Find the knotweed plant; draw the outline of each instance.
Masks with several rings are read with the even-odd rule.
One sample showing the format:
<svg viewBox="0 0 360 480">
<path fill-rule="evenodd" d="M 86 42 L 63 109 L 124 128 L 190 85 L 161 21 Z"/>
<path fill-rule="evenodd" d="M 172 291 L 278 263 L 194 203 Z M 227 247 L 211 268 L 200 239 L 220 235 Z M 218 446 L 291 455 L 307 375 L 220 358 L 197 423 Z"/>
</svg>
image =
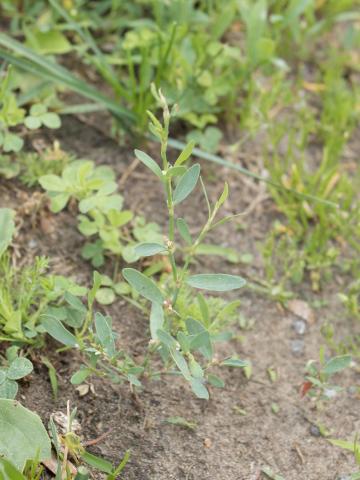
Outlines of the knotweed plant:
<svg viewBox="0 0 360 480">
<path fill-rule="evenodd" d="M 151 302 L 150 320 L 151 346 L 152 351 L 158 351 L 170 371 L 175 366 L 175 373 L 179 373 L 189 382 L 194 393 L 200 398 L 209 398 L 209 393 L 207 387 L 208 383 L 218 387 L 223 386 L 223 380 L 210 373 L 210 368 L 216 365 L 224 365 L 242 367 L 247 366 L 247 362 L 231 357 L 218 360 L 214 353 L 214 342 L 224 338 L 218 330 L 217 322 L 211 317 L 205 296 L 195 293 L 194 289 L 224 292 L 241 288 L 246 284 L 245 280 L 238 276 L 221 273 L 206 273 L 190 275 L 189 266 L 208 232 L 228 221 L 232 217 L 217 218 L 218 213 L 228 196 L 228 187 L 226 183 L 219 199 L 211 206 L 204 184 L 200 175 L 200 164 L 186 165 L 195 144 L 189 143 L 172 165 L 167 158 L 167 148 L 170 120 L 175 111 L 170 112 L 166 100 L 161 92 L 153 92 L 163 109 L 163 125 L 158 121 L 154 115 L 149 112 L 151 132 L 161 141 L 162 170 L 154 159 L 144 152 L 136 150 L 135 155 L 159 180 L 164 190 L 168 214 L 168 235 L 163 243 L 142 243 L 137 246 L 136 251 L 142 258 L 162 253 L 168 255 L 171 271 L 169 281 L 160 285 L 136 269 L 130 268 L 123 269 L 123 276 L 134 290 Z M 178 217 L 176 210 L 179 204 L 189 197 L 199 182 L 203 190 L 208 210 L 208 217 L 197 238 L 193 238 L 185 219 Z M 189 316 L 183 317 L 177 309 L 177 302 L 181 291 L 190 287 L 194 290 L 190 302 L 198 302 L 201 312 L 201 320 Z M 176 232 L 183 241 L 183 246 L 177 244 Z M 181 250 L 180 261 L 177 254 L 177 250 Z"/>
</svg>

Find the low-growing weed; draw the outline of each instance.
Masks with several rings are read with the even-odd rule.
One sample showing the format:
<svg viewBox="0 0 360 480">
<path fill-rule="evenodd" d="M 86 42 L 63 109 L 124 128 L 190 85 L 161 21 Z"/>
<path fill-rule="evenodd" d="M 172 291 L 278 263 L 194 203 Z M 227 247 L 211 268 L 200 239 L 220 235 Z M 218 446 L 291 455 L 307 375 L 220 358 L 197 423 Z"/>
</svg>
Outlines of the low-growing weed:
<svg viewBox="0 0 360 480">
<path fill-rule="evenodd" d="M 30 360 L 21 356 L 18 356 L 19 347 L 14 346 L 7 348 L 3 364 L 0 368 L 0 398 L 15 399 L 18 389 L 17 381 L 30 374 L 33 370 L 33 366 Z"/>
<path fill-rule="evenodd" d="M 333 375 L 344 370 L 346 368 L 350 366 L 352 359 L 351 355 L 341 355 L 333 357 L 329 359 L 325 359 L 325 352 L 323 346 L 320 350 L 320 358 L 318 362 L 311 360 L 307 363 L 305 370 L 306 372 L 305 381 L 301 388 L 301 395 L 307 395 L 316 400 L 318 404 L 325 400 L 329 400 L 336 396 L 342 389 L 340 386 L 329 383 L 333 376 Z"/>
<path fill-rule="evenodd" d="M 151 302 L 150 325 L 153 350 L 157 350 L 168 366 L 174 365 L 181 375 L 189 382 L 194 393 L 201 398 L 209 398 L 206 383 L 222 387 L 223 381 L 207 371 L 214 365 L 223 365 L 245 367 L 247 362 L 229 357 L 219 362 L 214 356 L 213 343 L 224 338 L 216 327 L 221 325 L 221 317 L 212 317 L 205 297 L 201 295 L 196 296 L 199 307 L 197 319 L 191 316 L 191 312 L 186 308 L 180 313 L 177 302 L 185 286 L 187 290 L 184 294 L 190 304 L 194 302 L 196 295 L 192 299 L 188 292 L 189 287 L 220 292 L 229 291 L 243 287 L 246 282 L 241 277 L 227 274 L 209 274 L 189 275 L 188 269 L 197 249 L 209 231 L 231 219 L 231 216 L 216 220 L 217 213 L 228 197 L 228 187 L 226 183 L 222 194 L 212 208 L 210 204 L 204 184 L 200 176 L 200 164 L 184 167 L 192 152 L 193 144 L 189 144 L 172 166 L 168 161 L 166 152 L 171 114 L 164 96 L 159 92 L 153 91 L 163 108 L 163 125 L 149 112 L 151 121 L 150 128 L 152 133 L 158 137 L 161 143 L 162 170 L 150 156 L 141 151 L 136 151 L 137 158 L 158 177 L 163 186 L 169 215 L 169 227 L 168 238 L 162 243 L 142 243 L 135 249 L 140 256 L 146 257 L 161 253 L 167 253 L 171 267 L 171 275 L 166 283 L 157 284 L 147 276 L 132 268 L 123 269 L 123 276 L 137 292 Z M 192 193 L 198 182 L 201 184 L 208 207 L 208 219 L 197 238 L 193 239 L 185 219 L 175 216 L 176 207 Z M 182 249 L 184 253 L 184 260 L 181 268 L 176 255 L 175 227 L 184 243 Z M 200 359 L 205 360 L 205 365 L 201 367 Z"/>
<path fill-rule="evenodd" d="M 117 185 L 114 172 L 110 167 L 104 166 L 96 167 L 92 161 L 78 160 L 67 165 L 60 175 L 51 174 L 40 177 L 39 182 L 47 192 L 51 200 L 51 210 L 56 213 L 65 208 L 71 200 L 77 200 L 80 213 L 78 217 L 78 230 L 91 241 L 86 242 L 82 250 L 82 255 L 85 259 L 90 260 L 93 266 L 97 268 L 104 264 L 106 256 L 112 256 L 115 260 L 113 282 L 118 283 L 118 265 L 121 258 L 128 263 L 136 262 L 140 257 L 135 250 L 135 246 L 140 242 L 162 242 L 162 237 L 159 226 L 153 222 L 147 224 L 142 216 L 135 216 L 131 210 L 123 210 L 123 197 L 117 192 Z"/>
<path fill-rule="evenodd" d="M 68 291 L 78 295 L 84 293 L 84 289 L 74 284 L 70 279 L 60 276 L 46 274 L 48 267 L 48 260 L 44 257 L 36 257 L 31 265 L 21 268 L 13 265 L 10 254 L 7 250 L 15 233 L 14 212 L 9 209 L 0 209 L 0 340 L 2 341 L 22 344 L 37 345 L 41 344 L 44 331 L 40 323 L 40 317 L 52 302 L 60 301 L 63 295 Z"/>
<path fill-rule="evenodd" d="M 344 78 L 345 64 L 332 55 L 319 74 L 321 80 L 314 92 L 307 92 L 302 88 L 293 95 L 297 112 L 292 121 L 293 114 L 268 125 L 268 137 L 271 147 L 265 147 L 266 165 L 272 179 L 287 188 L 283 189 L 269 188 L 279 210 L 285 217 L 285 221 L 277 222 L 269 237 L 264 251 L 268 261 L 267 266 L 268 281 L 275 272 L 276 266 L 270 274 L 271 267 L 268 252 L 274 251 L 274 264 L 278 263 L 279 277 L 284 276 L 286 281 L 297 283 L 302 281 L 305 274 L 309 272 L 314 290 L 318 290 L 322 280 L 329 276 L 331 269 L 338 261 L 340 265 L 346 247 L 356 251 L 359 232 L 359 211 L 357 193 L 356 175 L 349 175 L 353 168 L 341 161 L 345 145 L 354 129 L 358 115 L 352 106 L 356 103 L 357 93 L 356 88 Z M 310 202 L 297 196 L 294 192 L 304 193 L 321 199 L 326 202 Z M 315 141 L 321 146 L 319 154 L 312 153 L 311 148 Z M 317 110 L 311 104 L 311 99 L 315 95 L 317 99 Z M 283 252 L 277 259 L 276 250 Z M 329 200 L 333 205 L 326 204 Z M 283 255 L 284 249 L 288 254 Z"/>
<path fill-rule="evenodd" d="M 38 184 L 39 179 L 43 176 L 51 174 L 60 175 L 66 166 L 72 159 L 72 156 L 61 150 L 58 142 L 54 142 L 53 146 L 39 152 L 19 152 L 15 155 L 0 155 L 0 176 L 9 179 L 18 177 L 23 184 L 29 187 L 33 187 Z"/>
<path fill-rule="evenodd" d="M 135 386 L 141 386 L 137 376 L 141 375 L 145 369 L 141 366 L 137 366 L 126 352 L 116 348 L 117 335 L 112 329 L 112 317 L 102 315 L 100 312 L 94 312 L 94 302 L 102 283 L 102 276 L 95 271 L 93 287 L 87 294 L 87 307 L 82 303 L 80 299 L 68 292 L 64 296 L 65 303 L 60 306 L 50 306 L 43 314 L 41 320 L 42 327 L 53 337 L 68 348 L 76 348 L 82 353 L 85 363 L 80 370 L 72 376 L 71 382 L 76 385 L 83 383 L 89 376 L 94 375 L 110 379 L 114 383 L 126 381 Z M 69 332 L 70 327 L 74 333 Z"/>
<path fill-rule="evenodd" d="M 358 442 L 358 438 L 357 434 L 355 438 L 353 441 L 349 441 L 337 439 L 329 439 L 329 442 L 333 445 L 347 451 L 349 451 L 353 453 L 356 464 L 360 467 L 360 446 Z M 359 480 L 360 478 L 360 470 L 356 472 L 347 477 L 350 480 Z"/>
<path fill-rule="evenodd" d="M 49 425 L 49 436 L 39 416 L 25 408 L 20 404 L 11 400 L 0 399 L 0 419 L 3 426 L 0 442 L 0 476 L 5 480 L 39 480 L 44 477 L 45 467 L 53 474 L 55 480 L 89 480 L 94 477 L 84 465 L 102 474 L 106 480 L 117 480 L 130 458 L 130 452 L 127 451 L 119 465 L 115 466 L 109 461 L 88 452 L 77 432 L 75 424 L 77 409 L 70 410 L 70 403 L 67 401 L 67 413 L 61 415 L 61 422 L 56 425 L 55 414 L 51 415 Z M 15 442 L 17 449 L 11 447 Z M 54 448 L 55 454 L 51 455 Z"/>
<path fill-rule="evenodd" d="M 122 197 L 114 193 L 117 187 L 113 170 L 109 167 L 105 166 L 95 167 L 94 162 L 86 160 L 76 160 L 66 167 L 62 172 L 61 176 L 52 174 L 43 176 L 39 180 L 40 185 L 47 191 L 51 201 L 51 210 L 56 213 L 64 209 L 70 200 L 75 198 L 79 203 L 79 209 L 81 213 L 87 213 L 95 207 L 105 212 L 121 207 Z"/>
<path fill-rule="evenodd" d="M 232 338 L 224 329 L 235 316 L 238 301 L 227 304 L 222 299 L 193 294 L 193 288 L 222 292 L 242 288 L 246 281 L 238 276 L 223 274 L 211 274 L 189 275 L 188 268 L 207 234 L 212 229 L 230 220 L 232 216 L 216 220 L 217 212 L 228 197 L 228 185 L 212 208 L 199 172 L 201 167 L 197 164 L 186 168 L 183 164 L 190 157 L 193 147 L 192 143 L 181 153 L 174 165 L 169 165 L 166 154 L 166 147 L 170 116 L 166 101 L 160 92 L 156 94 L 164 109 L 164 126 L 151 114 L 151 130 L 161 138 L 161 155 L 164 163 L 162 171 L 153 159 L 143 152 L 136 150 L 136 155 L 161 181 L 165 189 L 169 214 L 169 238 L 165 240 L 140 243 L 134 248 L 138 257 L 149 257 L 160 254 L 168 258 L 171 274 L 162 276 L 157 284 L 143 273 L 131 268 L 125 268 L 122 273 L 132 290 L 126 290 L 122 282 L 118 283 L 95 272 L 93 287 L 88 293 L 86 307 L 75 296 L 64 294 L 65 306 L 51 307 L 42 315 L 42 325 L 48 333 L 67 347 L 78 348 L 83 355 L 86 364 L 72 376 L 72 383 L 81 384 L 91 375 L 107 377 L 116 382 L 127 381 L 134 386 L 140 386 L 141 375 L 157 376 L 160 372 L 153 372 L 149 360 L 153 353 L 158 352 L 166 365 L 163 373 L 181 374 L 189 383 L 195 394 L 200 398 L 209 398 L 208 385 L 222 387 L 224 382 L 210 371 L 213 366 L 248 367 L 248 362 L 229 356 L 221 360 L 217 359 L 214 352 L 214 343 Z M 116 335 L 112 330 L 111 318 L 94 311 L 94 299 L 110 303 L 117 292 L 123 295 L 130 293 L 135 297 L 139 296 L 151 301 L 150 322 L 151 340 L 148 353 L 141 365 L 137 365 L 125 351 L 116 349 Z M 187 198 L 198 182 L 202 185 L 208 208 L 208 220 L 194 241 L 185 220 L 175 217 L 175 206 Z M 183 267 L 179 266 L 175 250 L 175 227 L 185 244 L 181 248 L 184 258 Z M 178 180 L 175 189 L 173 183 L 176 176 Z M 201 359 L 206 363 L 201 366 Z"/>
<path fill-rule="evenodd" d="M 11 127 L 22 125 L 31 130 L 39 128 L 43 125 L 49 128 L 55 129 L 61 126 L 60 118 L 56 113 L 48 111 L 47 106 L 43 104 L 36 104 L 32 105 L 28 113 L 28 115 L 25 109 L 18 106 L 17 98 L 12 89 L 11 70 L 10 68 L 0 82 L 0 147 L 3 152 L 17 152 L 22 149 L 24 142 L 20 134 L 13 132 Z"/>
</svg>

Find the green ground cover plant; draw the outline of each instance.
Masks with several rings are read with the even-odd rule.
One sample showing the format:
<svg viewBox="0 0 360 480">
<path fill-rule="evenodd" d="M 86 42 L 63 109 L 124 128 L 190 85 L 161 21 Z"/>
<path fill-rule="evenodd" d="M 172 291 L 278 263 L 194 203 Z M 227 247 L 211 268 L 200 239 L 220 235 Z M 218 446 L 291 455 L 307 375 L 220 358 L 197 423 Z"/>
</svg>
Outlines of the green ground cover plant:
<svg viewBox="0 0 360 480">
<path fill-rule="evenodd" d="M 199 398 L 210 398 L 206 384 L 218 387 L 223 387 L 222 379 L 210 372 L 212 366 L 247 367 L 248 362 L 229 356 L 221 360 L 216 360 L 213 344 L 231 338 L 230 334 L 225 330 L 239 305 L 238 301 L 229 303 L 210 297 L 208 301 L 202 294 L 194 294 L 192 288 L 221 292 L 242 288 L 246 282 L 241 277 L 227 274 L 207 274 L 189 275 L 187 270 L 197 250 L 210 230 L 228 221 L 231 217 L 216 219 L 217 214 L 228 195 L 228 187 L 225 183 L 224 191 L 214 206 L 210 206 L 205 187 L 201 178 L 199 163 L 186 168 L 185 163 L 191 155 L 193 144 L 189 144 L 173 165 L 168 163 L 166 153 L 170 114 L 165 98 L 160 92 L 155 92 L 164 107 L 164 126 L 150 113 L 152 131 L 160 136 L 161 142 L 161 155 L 164 163 L 162 171 L 152 158 L 144 152 L 137 150 L 136 155 L 162 182 L 166 195 L 169 212 L 169 238 L 161 243 L 155 241 L 136 244 L 135 251 L 138 257 L 148 257 L 161 253 L 167 256 L 173 273 L 169 276 L 164 276 L 157 282 L 132 267 L 123 269 L 123 276 L 137 296 L 143 297 L 151 302 L 150 317 L 151 340 L 148 353 L 141 365 L 137 365 L 125 351 L 116 349 L 116 336 L 112 329 L 112 319 L 94 311 L 94 300 L 107 300 L 111 286 L 115 293 L 123 284 L 113 284 L 95 272 L 93 286 L 87 294 L 87 307 L 74 296 L 67 293 L 64 297 L 67 306 L 51 307 L 42 315 L 42 327 L 52 336 L 67 347 L 77 348 L 84 354 L 85 364 L 72 378 L 72 383 L 81 384 L 91 375 L 105 376 L 114 382 L 128 381 L 131 385 L 141 387 L 140 379 L 142 375 L 157 376 L 149 363 L 150 355 L 159 353 L 165 365 L 165 372 L 181 374 Z M 196 240 L 192 240 L 186 221 L 175 217 L 175 206 L 185 200 L 200 181 L 209 208 L 208 219 Z M 178 266 L 175 254 L 175 227 L 186 244 L 183 248 L 185 257 L 183 267 Z M 175 177 L 179 177 L 175 189 L 173 183 Z M 202 368 L 198 358 L 202 358 L 205 364 Z M 186 308 L 185 304 L 195 304 L 193 308 Z M 48 179 L 40 181 L 46 185 Z M 68 328 L 73 328 L 73 334 Z"/>
<path fill-rule="evenodd" d="M 281 441 L 294 436 L 280 429 L 295 404 L 281 369 L 303 382 L 299 394 L 304 412 L 320 414 L 343 400 L 340 414 L 346 417 L 359 388 L 351 383 L 358 370 L 360 343 L 356 320 L 359 316 L 359 170 L 356 157 L 359 114 L 358 60 L 359 16 L 355 0 L 138 0 L 130 1 L 106 0 L 5 0 L 1 2 L 0 67 L 0 191 L 6 206 L 34 194 L 42 197 L 38 233 L 19 209 L 0 208 L 0 478 L 7 480 L 41 480 L 51 474 L 58 480 L 90 480 L 95 472 L 108 480 L 124 477 L 129 451 L 118 465 L 88 452 L 86 443 L 76 429 L 75 412 L 68 401 L 64 427 L 55 424 L 52 403 L 47 412 L 50 422 L 47 430 L 37 416 L 14 401 L 17 395 L 28 405 L 32 384 L 47 368 L 55 402 L 64 402 L 63 381 L 70 380 L 80 405 L 85 395 L 93 395 L 89 404 L 98 405 L 98 396 L 121 403 L 128 390 L 138 414 L 131 422 L 142 422 L 143 437 L 158 428 L 139 398 L 143 392 L 145 407 L 159 385 L 165 385 L 161 408 L 165 411 L 179 377 L 196 398 L 188 403 L 213 398 L 214 425 L 206 425 L 205 449 L 218 444 L 204 462 L 206 469 L 221 450 L 215 408 L 222 411 L 221 425 L 228 424 L 225 437 L 238 423 L 248 437 L 254 390 L 270 402 L 265 407 L 261 398 L 255 412 L 268 411 Z M 147 187 L 143 172 L 135 171 L 140 161 L 157 180 L 167 209 L 165 236 L 160 226 L 135 213 L 125 191 L 119 192 L 114 166 L 99 165 L 108 146 L 88 144 L 91 155 L 101 149 L 98 161 L 82 160 L 61 150 L 55 134 L 64 115 L 75 115 L 81 128 L 114 139 L 124 147 L 139 145 L 127 174 Z M 52 274 L 57 259 L 30 255 L 33 247 L 52 252 L 57 239 L 61 249 L 71 244 L 62 240 L 69 234 L 75 246 L 67 260 L 79 268 L 81 255 L 93 268 L 91 285 L 81 286 L 67 276 Z M 235 200 L 250 206 L 233 239 L 222 238 L 222 246 L 211 242 L 231 219 L 228 183 L 217 189 L 223 166 L 249 176 L 244 185 L 231 177 Z M 174 411 L 158 424 L 187 429 L 187 459 L 191 460 L 192 435 L 200 433 L 205 406 L 198 413 Z M 290 323 L 278 334 L 282 365 L 262 337 L 274 338 L 288 311 Z M 320 330 L 329 352 L 323 346 L 301 372 L 302 356 L 315 349 L 313 339 Z M 202 192 L 207 217 L 201 226 L 190 211 L 202 207 L 194 202 L 194 191 Z M 330 440 L 333 445 L 351 451 L 359 464 L 359 449 L 356 435 L 354 441 Z M 84 238 L 82 247 L 68 224 L 62 228 L 62 219 L 77 215 L 77 229 Z M 228 246 L 243 236 L 251 253 L 247 258 Z M 258 466 L 259 475 L 281 480 L 277 466 Z M 328 427 L 310 430 L 311 442 L 301 444 L 306 454 Z M 132 315 L 132 306 L 149 322 L 131 326 L 123 313 Z M 141 471 L 142 440 L 136 436 L 134 471 Z M 242 276 L 229 273 L 229 263 L 233 273 L 245 272 L 252 292 L 241 301 L 238 293 L 247 283 Z M 40 234 L 42 215 L 54 222 L 56 232 Z M 300 447 L 294 446 L 301 465 L 293 464 L 302 476 L 308 467 Z M 236 380 L 246 389 L 251 380 L 251 394 L 237 399 Z M 61 135 L 66 149 L 73 149 L 66 123 Z M 158 142 L 159 158 L 149 156 L 149 142 Z M 305 313 L 291 310 L 289 300 L 300 300 Z M 241 377 L 224 373 L 224 367 L 242 368 Z M 214 162 L 210 173 L 193 158 Z M 278 304 L 271 313 L 271 304 L 255 295 L 265 295 Z M 271 357 L 259 361 L 258 345 Z M 257 181 L 266 181 L 268 191 L 262 193 Z M 224 402 L 215 391 L 223 387 Z M 244 360 L 232 352 L 246 352 Z M 101 420 L 90 428 L 101 430 Z M 353 433 L 332 436 L 354 438 Z M 190 478 L 192 465 L 183 472 Z M 92 415 L 90 407 L 80 413 Z M 245 316 L 238 312 L 245 303 Z M 348 478 L 360 478 L 358 471 Z"/>
<path fill-rule="evenodd" d="M 77 411 L 76 408 L 70 411 L 70 403 L 67 404 L 66 424 L 59 428 L 51 416 L 49 424 L 49 435 L 41 420 L 38 416 L 15 401 L 0 399 L 1 412 L 0 417 L 3 427 L 3 434 L 0 444 L 0 473 L 3 480 L 40 480 L 43 476 L 45 466 L 52 470 L 56 480 L 89 480 L 92 476 L 85 464 L 102 473 L 107 480 L 114 480 L 120 478 L 120 475 L 129 459 L 128 451 L 118 466 L 114 466 L 107 460 L 87 452 L 80 438 L 76 433 L 73 427 Z M 52 457 L 51 449 L 55 450 L 55 456 Z"/>
</svg>

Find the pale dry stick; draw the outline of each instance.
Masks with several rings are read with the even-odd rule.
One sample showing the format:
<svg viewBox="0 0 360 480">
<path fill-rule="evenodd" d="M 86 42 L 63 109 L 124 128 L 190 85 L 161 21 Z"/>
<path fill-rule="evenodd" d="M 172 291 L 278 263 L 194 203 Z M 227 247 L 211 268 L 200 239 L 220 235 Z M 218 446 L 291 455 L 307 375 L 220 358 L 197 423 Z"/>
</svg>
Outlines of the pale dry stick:
<svg viewBox="0 0 360 480">
<path fill-rule="evenodd" d="M 118 183 L 119 185 L 119 187 L 123 187 L 127 180 L 136 169 L 140 163 L 140 162 L 136 157 L 125 170 L 121 176 Z"/>
<path fill-rule="evenodd" d="M 66 475 L 66 471 L 68 458 L 69 450 L 67 444 L 65 444 L 63 459 L 62 469 L 61 470 L 62 476 Z M 68 400 L 67 403 L 67 420 L 68 418 L 67 432 L 68 434 L 71 430 L 70 417 L 70 400 Z"/>
<path fill-rule="evenodd" d="M 101 442 L 108 436 L 109 436 L 112 431 L 111 429 L 109 430 L 98 437 L 97 438 L 85 441 L 81 444 L 85 447 L 86 447 L 95 445 Z"/>
<path fill-rule="evenodd" d="M 295 444 L 294 442 L 294 449 L 298 456 L 299 456 L 301 464 L 304 464 L 305 463 L 304 456 L 299 447 L 296 442 Z"/>
</svg>

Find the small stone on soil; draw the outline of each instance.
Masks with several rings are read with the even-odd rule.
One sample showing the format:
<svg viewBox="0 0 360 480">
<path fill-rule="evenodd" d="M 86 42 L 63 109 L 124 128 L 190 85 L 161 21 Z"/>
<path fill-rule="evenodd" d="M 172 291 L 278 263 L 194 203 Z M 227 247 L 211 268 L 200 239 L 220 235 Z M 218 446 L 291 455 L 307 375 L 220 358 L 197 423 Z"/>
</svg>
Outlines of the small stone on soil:
<svg viewBox="0 0 360 480">
<path fill-rule="evenodd" d="M 320 429 L 315 425 L 311 425 L 310 428 L 310 434 L 315 437 L 320 437 L 321 435 Z"/>
<path fill-rule="evenodd" d="M 38 242 L 34 239 L 31 239 L 30 241 L 29 239 L 28 246 L 30 249 L 34 249 L 38 246 Z"/>
<path fill-rule="evenodd" d="M 306 331 L 306 325 L 305 321 L 301 320 L 295 320 L 292 325 L 297 334 L 302 335 L 304 335 Z"/>
<path fill-rule="evenodd" d="M 348 392 L 350 396 L 354 396 L 356 395 L 358 391 L 358 387 L 354 386 L 350 386 L 347 388 L 347 392 Z"/>
<path fill-rule="evenodd" d="M 294 355 L 299 356 L 303 354 L 304 352 L 304 341 L 302 340 L 294 340 L 292 341 L 291 342 L 291 350 Z"/>
</svg>

